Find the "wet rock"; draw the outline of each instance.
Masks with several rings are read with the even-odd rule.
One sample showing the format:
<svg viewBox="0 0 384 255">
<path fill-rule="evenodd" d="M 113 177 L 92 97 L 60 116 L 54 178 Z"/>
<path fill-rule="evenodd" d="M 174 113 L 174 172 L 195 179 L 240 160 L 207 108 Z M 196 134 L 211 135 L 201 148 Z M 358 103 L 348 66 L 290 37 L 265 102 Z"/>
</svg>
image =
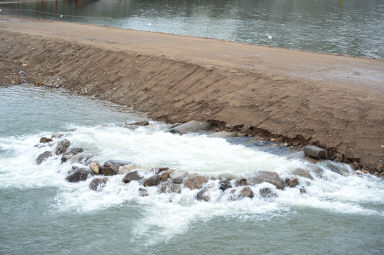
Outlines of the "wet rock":
<svg viewBox="0 0 384 255">
<path fill-rule="evenodd" d="M 39 142 L 42 143 L 48 143 L 53 141 L 53 139 L 45 137 L 41 137 Z"/>
<path fill-rule="evenodd" d="M 166 171 L 170 169 L 167 167 L 163 167 L 161 168 L 154 168 L 151 170 L 155 173 L 153 174 L 158 174 L 164 171 Z"/>
<path fill-rule="evenodd" d="M 70 145 L 70 141 L 68 139 L 64 139 L 60 141 L 59 141 L 56 148 L 56 155 L 59 155 L 65 153 Z"/>
<path fill-rule="evenodd" d="M 120 167 L 120 166 L 129 165 L 131 164 L 131 162 L 123 160 L 109 160 L 105 162 L 104 165 L 116 165 Z"/>
<path fill-rule="evenodd" d="M 207 194 L 208 192 L 212 187 L 208 186 L 204 188 L 197 193 L 196 198 L 199 201 L 204 201 L 208 202 L 210 200 L 210 196 Z"/>
<path fill-rule="evenodd" d="M 136 166 L 132 164 L 133 165 L 128 165 L 120 166 L 119 169 L 119 174 L 125 174 L 133 170 L 137 169 L 137 167 Z"/>
<path fill-rule="evenodd" d="M 135 126 L 148 126 L 149 124 L 149 122 L 147 121 L 140 121 L 132 123 L 128 124 L 130 125 Z"/>
<path fill-rule="evenodd" d="M 219 189 L 222 189 L 220 190 L 224 191 L 228 189 L 233 187 L 232 186 L 229 180 L 221 180 L 219 183 Z"/>
<path fill-rule="evenodd" d="M 160 191 L 162 193 L 181 193 L 181 186 L 182 185 L 169 182 L 165 182 L 161 184 Z"/>
<path fill-rule="evenodd" d="M 259 193 L 262 198 L 264 198 L 269 199 L 277 196 L 275 192 L 271 191 L 273 190 L 269 188 L 263 188 L 259 190 Z"/>
<path fill-rule="evenodd" d="M 146 186 L 157 186 L 160 182 L 160 176 L 156 174 L 157 175 L 154 175 L 144 180 L 144 181 L 143 185 Z"/>
<path fill-rule="evenodd" d="M 61 162 L 63 163 L 67 161 L 67 160 L 71 158 L 75 155 L 79 154 L 79 153 L 83 152 L 83 149 L 81 148 L 72 148 L 71 150 L 63 154 L 62 159 L 61 157 Z"/>
<path fill-rule="evenodd" d="M 319 160 L 320 159 L 325 159 L 327 156 L 326 150 L 323 149 L 313 145 L 309 145 L 304 147 L 304 151 L 305 155 Z"/>
<path fill-rule="evenodd" d="M 76 163 L 83 163 L 87 161 L 89 159 L 93 157 L 93 155 L 89 153 L 79 153 L 77 154 L 72 156 L 71 159 L 71 164 Z"/>
<path fill-rule="evenodd" d="M 309 171 L 303 169 L 297 168 L 299 169 L 295 169 L 292 173 L 294 175 L 300 176 L 306 178 L 313 180 L 313 178 L 311 174 L 310 175 Z"/>
<path fill-rule="evenodd" d="M 193 120 L 177 126 L 171 129 L 170 130 L 171 133 L 188 134 L 187 133 L 203 131 L 203 130 L 207 130 L 210 128 L 210 124 L 207 122 L 201 122 Z"/>
<path fill-rule="evenodd" d="M 188 173 L 185 171 L 181 170 L 178 170 L 171 172 L 169 176 L 170 176 L 170 177 L 173 181 L 175 183 L 180 184 L 182 183 L 184 178 L 186 177 Z"/>
<path fill-rule="evenodd" d="M 50 151 L 46 151 L 42 153 L 37 157 L 36 163 L 39 165 L 46 159 L 52 156 L 54 154 Z"/>
<path fill-rule="evenodd" d="M 160 180 L 164 182 L 165 181 L 166 181 L 170 178 L 170 174 L 175 171 L 173 170 L 170 170 L 162 172 L 160 174 Z"/>
<path fill-rule="evenodd" d="M 210 137 L 212 137 L 225 138 L 236 137 L 236 134 L 232 132 L 222 131 L 218 132 L 215 132 L 211 134 L 207 135 Z"/>
<path fill-rule="evenodd" d="M 85 181 L 91 173 L 91 172 L 88 171 L 88 169 L 82 168 L 78 168 L 77 170 L 66 177 L 66 180 L 70 182 L 76 182 Z"/>
<path fill-rule="evenodd" d="M 253 198 L 254 196 L 254 194 L 252 190 L 250 189 L 252 188 L 247 187 L 245 187 L 240 190 L 239 198 L 244 198 L 248 197 L 249 198 Z"/>
<path fill-rule="evenodd" d="M 97 162 L 94 162 L 90 164 L 89 167 L 94 174 L 97 175 L 101 172 L 100 171 L 99 166 Z"/>
<path fill-rule="evenodd" d="M 106 184 L 109 179 L 106 177 L 102 178 L 96 178 L 92 180 L 89 186 L 90 189 L 96 191 L 100 191 L 104 188 Z"/>
<path fill-rule="evenodd" d="M 193 175 L 195 176 L 191 176 L 184 182 L 184 186 L 187 187 L 192 190 L 196 189 L 200 189 L 207 181 L 207 178 L 203 176 L 197 175 Z"/>
<path fill-rule="evenodd" d="M 292 188 L 296 187 L 299 183 L 299 180 L 297 178 L 291 177 L 287 177 L 285 180 L 286 184 L 290 187 Z"/>
<path fill-rule="evenodd" d="M 253 184 L 253 185 L 262 183 L 263 182 L 271 183 L 279 189 L 284 189 L 284 188 L 286 185 L 286 183 L 281 179 L 277 173 L 268 171 L 259 171 L 256 176 L 249 179 L 249 183 Z"/>
<path fill-rule="evenodd" d="M 139 193 L 139 196 L 144 197 L 148 196 L 148 191 L 144 188 L 140 188 L 138 189 Z"/>
<path fill-rule="evenodd" d="M 339 163 L 337 163 L 330 161 L 326 161 L 322 163 L 325 167 L 329 169 L 333 172 L 341 175 L 346 176 L 349 174 L 349 170 L 347 165 Z"/>
<path fill-rule="evenodd" d="M 101 175 L 108 176 L 117 175 L 119 171 L 119 166 L 117 165 L 113 165 L 106 163 L 104 163 L 104 165 L 99 167 L 99 171 Z"/>
<path fill-rule="evenodd" d="M 128 183 L 132 181 L 137 181 L 142 179 L 143 177 L 140 175 L 139 175 L 138 171 L 131 171 L 126 174 L 122 180 L 124 183 Z"/>
<path fill-rule="evenodd" d="M 51 138 L 56 138 L 57 139 L 62 137 L 66 134 L 62 132 L 57 132 L 53 134 L 52 133 Z"/>
<path fill-rule="evenodd" d="M 247 179 L 243 178 L 239 179 L 238 178 L 235 182 L 235 186 L 247 186 L 248 184 Z"/>
<path fill-rule="evenodd" d="M 71 148 L 69 152 L 70 153 L 74 155 L 76 155 L 83 152 L 85 150 L 83 148 L 77 147 L 73 147 L 75 148 Z"/>
<path fill-rule="evenodd" d="M 300 192 L 301 194 L 306 193 L 306 190 L 304 186 L 303 186 L 301 187 L 300 188 Z"/>
</svg>

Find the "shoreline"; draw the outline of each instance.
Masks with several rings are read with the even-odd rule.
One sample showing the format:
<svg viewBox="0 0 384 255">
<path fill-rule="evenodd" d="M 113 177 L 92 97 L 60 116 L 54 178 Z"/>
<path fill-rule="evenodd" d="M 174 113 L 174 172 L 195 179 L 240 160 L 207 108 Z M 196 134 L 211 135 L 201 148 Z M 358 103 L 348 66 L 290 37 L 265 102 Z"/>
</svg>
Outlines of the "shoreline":
<svg viewBox="0 0 384 255">
<path fill-rule="evenodd" d="M 5 22 L 0 24 L 2 45 L 1 50 L 1 84 L 16 78 L 4 79 L 5 72 L 13 74 L 16 67 L 23 71 L 27 82 L 50 87 L 62 87 L 83 95 L 90 95 L 121 104 L 130 106 L 137 110 L 149 113 L 151 118 L 172 123 L 194 120 L 209 121 L 219 130 L 235 131 L 239 134 L 279 140 L 295 147 L 313 144 L 326 148 L 333 159 L 349 163 L 356 162 L 363 168 L 382 173 L 384 156 L 384 103 L 384 61 L 379 60 L 305 52 L 216 40 L 121 29 L 55 21 L 44 21 L 27 18 L 5 17 Z"/>
</svg>

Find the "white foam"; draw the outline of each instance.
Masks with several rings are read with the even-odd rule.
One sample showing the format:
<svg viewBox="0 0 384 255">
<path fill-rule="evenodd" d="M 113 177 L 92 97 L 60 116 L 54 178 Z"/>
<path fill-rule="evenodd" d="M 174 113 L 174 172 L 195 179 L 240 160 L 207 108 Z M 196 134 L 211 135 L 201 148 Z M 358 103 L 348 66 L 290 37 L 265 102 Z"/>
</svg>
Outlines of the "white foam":
<svg viewBox="0 0 384 255">
<path fill-rule="evenodd" d="M 89 189 L 89 184 L 94 177 L 80 183 L 71 183 L 64 181 L 70 167 L 70 163 L 60 164 L 60 156 L 54 156 L 36 166 L 36 159 L 39 154 L 54 147 L 34 147 L 38 142 L 40 137 L 49 135 L 49 132 L 26 136 L 0 138 L 0 150 L 8 151 L 0 157 L 0 188 L 14 187 L 25 188 L 51 186 L 59 188 L 53 210 L 65 211 L 69 210 L 85 213 L 114 206 L 135 205 L 142 208 L 143 218 L 134 226 L 135 238 L 149 241 L 150 245 L 187 231 L 196 219 L 207 220 L 217 216 L 228 217 L 264 219 L 277 215 L 283 215 L 293 209 L 302 207 L 315 208 L 332 211 L 336 213 L 373 214 L 384 216 L 383 212 L 366 205 L 367 203 L 384 204 L 384 182 L 374 176 L 359 176 L 351 174 L 347 176 L 337 174 L 324 167 L 323 178 L 316 177 L 312 180 L 299 177 L 301 184 L 296 188 L 287 188 L 283 191 L 275 188 L 272 184 L 264 183 L 251 187 L 256 197 L 237 201 L 231 201 L 229 191 L 223 192 L 213 188 L 210 202 L 200 202 L 195 199 L 197 191 L 183 188 L 181 194 L 160 194 L 157 187 L 147 188 L 149 196 L 140 198 L 138 190 L 140 184 L 136 182 L 125 184 L 121 181 L 122 175 L 111 176 L 103 191 L 96 192 Z M 166 126 L 155 124 L 155 126 L 141 127 L 134 130 L 113 126 L 80 127 L 65 136 L 74 147 L 81 146 L 88 152 L 94 153 L 97 160 L 121 159 L 129 161 L 143 168 L 167 166 L 176 169 L 181 169 L 200 174 L 214 176 L 224 173 L 228 173 L 240 176 L 250 176 L 260 170 L 277 172 L 283 177 L 290 176 L 293 169 L 298 168 L 308 169 L 309 163 L 296 159 L 292 159 L 263 152 L 254 147 L 232 144 L 224 139 L 195 134 L 179 136 L 165 131 Z M 259 196 L 259 188 L 269 187 L 279 196 L 275 199 L 265 200 Z M 304 185 L 307 193 L 301 194 L 299 188 Z M 210 181 L 212 185 L 218 185 L 218 181 Z"/>
</svg>

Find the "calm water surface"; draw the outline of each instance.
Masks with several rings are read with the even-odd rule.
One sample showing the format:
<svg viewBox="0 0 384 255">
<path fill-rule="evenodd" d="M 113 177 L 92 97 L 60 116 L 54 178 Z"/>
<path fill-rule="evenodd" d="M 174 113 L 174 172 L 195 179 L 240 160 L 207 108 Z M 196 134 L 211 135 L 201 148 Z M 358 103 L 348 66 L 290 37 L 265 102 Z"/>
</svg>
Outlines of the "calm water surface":
<svg viewBox="0 0 384 255">
<path fill-rule="evenodd" d="M 80 22 L 108 26 L 213 38 L 302 50 L 384 59 L 384 0 L 248 0 L 80 0 L 68 0 L 46 1 L 48 0 L 1 4 L 4 13 L 48 19 L 57 19 L 74 22 Z"/>
<path fill-rule="evenodd" d="M 156 187 L 148 188 L 149 197 L 140 197 L 137 191 L 139 184 L 135 182 L 125 184 L 121 182 L 122 175 L 113 176 L 101 192 L 91 191 L 88 187 L 90 180 L 78 183 L 67 183 L 64 178 L 71 167 L 70 163 L 60 164 L 60 158 L 54 156 L 38 166 L 35 162 L 37 155 L 51 147 L 35 147 L 41 136 L 57 131 L 70 130 L 65 134 L 74 146 L 80 146 L 94 154 L 96 160 L 124 159 L 144 168 L 163 166 L 214 176 L 224 173 L 247 176 L 260 170 L 277 171 L 282 177 L 289 176 L 292 170 L 299 167 L 310 170 L 312 165 L 303 161 L 300 156 L 285 156 L 295 152 L 266 153 L 264 147 L 209 136 L 203 134 L 177 135 L 167 132 L 167 125 L 155 122 L 150 126 L 132 130 L 119 125 L 144 118 L 123 107 L 73 95 L 62 91 L 23 86 L 0 87 L 0 254 L 237 254 L 335 254 L 384 254 L 384 182 L 374 177 L 353 175 L 343 176 L 334 173 L 323 167 L 323 178 L 300 179 L 308 193 L 300 194 L 299 188 L 286 188 L 283 192 L 266 183 L 252 187 L 256 197 L 237 201 L 230 201 L 227 193 L 213 193 L 211 202 L 198 202 L 195 198 L 196 192 L 184 188 L 181 194 L 159 194 Z M 267 201 L 259 196 L 258 190 L 263 187 L 271 187 L 279 196 Z"/>
</svg>

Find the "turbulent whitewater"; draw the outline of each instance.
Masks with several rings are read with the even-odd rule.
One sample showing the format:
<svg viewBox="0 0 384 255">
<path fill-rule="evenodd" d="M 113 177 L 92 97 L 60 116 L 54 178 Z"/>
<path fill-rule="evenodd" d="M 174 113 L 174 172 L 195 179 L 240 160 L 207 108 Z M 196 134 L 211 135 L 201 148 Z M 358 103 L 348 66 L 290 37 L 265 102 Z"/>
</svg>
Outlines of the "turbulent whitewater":
<svg viewBox="0 0 384 255">
<path fill-rule="evenodd" d="M 149 126 L 130 129 L 123 124 L 145 119 L 143 115 L 122 107 L 72 95 L 64 91 L 54 91 L 22 85 L 0 88 L 0 196 L 2 202 L 0 206 L 0 252 L 7 254 L 64 254 L 73 253 L 90 254 L 96 252 L 107 254 L 169 254 L 175 251 L 179 254 L 190 254 L 207 253 L 219 250 L 224 254 L 255 254 L 255 250 L 265 254 L 381 254 L 384 250 L 384 180 L 365 174 L 358 175 L 347 165 L 337 165 L 347 173 L 342 175 L 327 167 L 329 162 L 314 164 L 304 160 L 301 153 L 284 148 L 278 148 L 266 143 L 257 143 L 248 138 L 220 138 L 208 133 L 196 133 L 184 135 L 171 134 L 167 124 L 151 121 Z M 278 189 L 270 183 L 262 183 L 250 187 L 256 196 L 237 200 L 230 199 L 230 194 L 219 189 L 211 189 L 209 202 L 195 200 L 198 190 L 191 190 L 182 186 L 181 193 L 159 193 L 159 187 L 146 187 L 149 196 L 141 197 L 138 190 L 142 185 L 134 180 L 128 184 L 122 182 L 123 174 L 111 176 L 105 187 L 97 192 L 90 189 L 89 185 L 96 175 L 82 182 L 70 183 L 65 178 L 73 165 L 69 161 L 61 164 L 61 156 L 54 155 L 39 165 L 35 164 L 37 156 L 48 149 L 54 150 L 48 145 L 38 147 L 40 137 L 47 136 L 59 131 L 64 131 L 64 137 L 71 141 L 71 147 L 82 147 L 86 152 L 92 153 L 94 161 L 121 160 L 128 161 L 135 165 L 143 175 L 149 176 L 151 168 L 166 167 L 207 176 L 209 185 L 217 188 L 220 176 L 229 175 L 248 178 L 260 171 L 274 171 L 283 178 L 290 177 L 295 169 L 304 169 L 310 172 L 314 180 L 298 176 L 301 185 L 293 188 Z M 261 188 L 270 188 L 278 196 L 266 199 L 258 193 Z M 299 192 L 304 186 L 306 193 Z"/>
</svg>

